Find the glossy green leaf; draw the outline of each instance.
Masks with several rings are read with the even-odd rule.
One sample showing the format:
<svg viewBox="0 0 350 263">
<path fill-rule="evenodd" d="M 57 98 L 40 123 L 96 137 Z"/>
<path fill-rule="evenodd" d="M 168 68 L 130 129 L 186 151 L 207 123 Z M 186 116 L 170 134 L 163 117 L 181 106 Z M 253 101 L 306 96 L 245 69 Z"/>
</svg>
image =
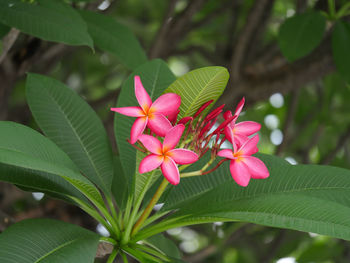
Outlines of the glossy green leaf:
<svg viewBox="0 0 350 263">
<path fill-rule="evenodd" d="M 27 263 L 63 263 L 93 263 L 96 253 L 99 241 L 99 236 L 95 233 L 89 231 L 80 227 L 60 221 L 48 219 L 32 219 L 22 221 L 13 225 L 0 234 L 0 262 L 5 263 L 12 263 L 16 262 Z"/>
<path fill-rule="evenodd" d="M 80 11 L 81 16 L 83 17 L 86 22 L 88 26 L 88 30 L 96 46 L 103 50 L 111 53 L 115 55 L 120 61 L 122 63 L 130 69 L 134 69 L 146 62 L 147 58 L 145 53 L 137 39 L 130 29 L 123 25 L 119 23 L 113 18 L 105 15 L 87 11 Z"/>
<path fill-rule="evenodd" d="M 32 4 L 18 0 L 2 0 L 0 3 L 0 22 L 8 26 L 16 28 L 23 32 L 45 40 L 59 42 L 71 45 L 86 45 L 93 48 L 93 42 L 87 31 L 87 27 L 84 21 L 74 9 L 69 5 L 57 0 L 41 0 L 34 4 Z"/>
<path fill-rule="evenodd" d="M 291 229 L 322 234 L 344 239 L 350 240 L 350 198 L 350 170 L 328 166 L 306 165 L 291 165 L 279 158 L 262 154 L 258 155 L 266 164 L 270 172 L 270 178 L 262 180 L 252 180 L 247 188 L 238 186 L 231 177 L 229 171 L 229 163 L 227 162 L 214 172 L 202 178 L 191 178 L 181 181 L 181 187 L 173 189 L 169 197 L 185 193 L 187 198 L 172 204 L 171 209 L 179 210 L 168 219 L 149 229 L 143 231 L 147 234 L 139 234 L 138 238 L 142 238 L 173 227 L 192 224 L 219 221 L 244 221 L 268 226 Z M 209 180 L 218 181 L 215 186 L 209 187 Z M 203 182 L 207 183 L 206 187 Z"/>
<path fill-rule="evenodd" d="M 148 243 L 159 249 L 161 251 L 166 255 L 170 257 L 181 259 L 181 254 L 178 248 L 174 242 L 168 238 L 167 238 L 162 234 L 158 234 L 147 239 L 147 243 Z"/>
<path fill-rule="evenodd" d="M 326 20 L 324 16 L 317 12 L 314 11 L 301 14 L 298 14 L 288 19 L 280 26 L 280 30 L 278 36 L 278 43 L 281 50 L 284 56 L 291 62 L 303 57 L 308 54 L 317 47 L 320 43 L 323 37 L 325 30 Z"/>
<path fill-rule="evenodd" d="M 47 77 L 35 74 L 29 74 L 26 86 L 26 92 L 28 103 L 36 121 L 45 134 L 62 149 L 72 160 L 76 164 L 83 174 L 107 193 L 111 192 L 111 188 L 113 177 L 113 164 L 112 153 L 109 141 L 106 132 L 100 119 L 87 103 L 72 90 L 57 80 Z"/>
<path fill-rule="evenodd" d="M 176 80 L 170 87 L 166 89 L 165 93 L 173 92 L 181 96 L 181 104 L 180 108 L 179 119 L 186 116 L 190 116 L 194 114 L 198 110 L 201 105 L 210 100 L 215 100 L 211 105 L 213 105 L 223 92 L 225 88 L 229 78 L 229 74 L 226 68 L 220 67 L 214 66 L 216 67 L 207 67 L 194 70 L 184 75 Z"/>
<path fill-rule="evenodd" d="M 1 169 L 4 173 L 0 173 L 0 180 L 17 184 L 30 188 L 46 190 L 53 193 L 71 195 L 81 199 L 81 194 L 75 190 L 77 189 L 86 196 L 103 204 L 103 199 L 93 184 L 80 174 L 78 169 L 65 153 L 63 152 L 51 141 L 37 132 L 25 126 L 10 122 L 0 122 L 0 130 L 1 138 L 7 138 L 0 141 L 0 164 Z M 70 186 L 73 185 L 76 189 Z"/>
<path fill-rule="evenodd" d="M 334 30 L 332 34 L 332 44 L 333 56 L 337 69 L 342 76 L 350 83 L 350 23 L 343 21 L 337 21 L 335 25 Z"/>
<path fill-rule="evenodd" d="M 118 100 L 117 107 L 134 106 L 138 106 L 134 91 L 134 76 L 139 75 L 144 86 L 153 101 L 161 95 L 164 91 L 175 79 L 175 77 L 166 64 L 161 60 L 157 59 L 146 63 L 141 66 L 134 71 L 123 84 Z M 130 133 L 131 127 L 135 120 L 135 118 L 125 116 L 116 113 L 115 118 L 115 123 L 114 127 L 118 148 L 120 153 L 123 153 L 120 158 L 124 172 L 129 180 L 130 190 L 134 193 L 137 186 L 135 182 L 141 178 L 137 178 L 139 175 L 136 169 L 136 151 L 127 141 L 130 137 Z"/>
</svg>

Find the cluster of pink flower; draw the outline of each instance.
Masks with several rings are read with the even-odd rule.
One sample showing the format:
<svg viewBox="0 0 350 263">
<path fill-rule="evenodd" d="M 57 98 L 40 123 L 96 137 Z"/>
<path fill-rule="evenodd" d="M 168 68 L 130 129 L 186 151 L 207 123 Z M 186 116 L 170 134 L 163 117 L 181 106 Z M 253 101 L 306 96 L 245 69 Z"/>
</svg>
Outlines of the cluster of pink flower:
<svg viewBox="0 0 350 263">
<path fill-rule="evenodd" d="M 175 186 L 180 180 L 180 174 L 177 165 L 184 165 L 194 163 L 209 150 L 211 151 L 211 158 L 207 165 L 197 173 L 191 173 L 195 175 L 202 175 L 207 174 L 215 170 L 225 161 L 230 160 L 230 171 L 234 180 L 241 186 L 247 186 L 251 178 L 258 179 L 267 178 L 269 173 L 264 163 L 259 159 L 252 156 L 258 151 L 257 144 L 259 140 L 258 135 L 249 137 L 260 130 L 260 124 L 250 121 L 235 123 L 244 105 L 244 97 L 240 102 L 234 114 L 228 111 L 223 114 L 224 121 L 212 132 L 214 126 L 223 110 L 224 104 L 204 116 L 204 111 L 213 101 L 209 101 L 203 104 L 193 116 L 188 116 L 177 121 L 181 99 L 179 95 L 172 93 L 168 93 L 161 96 L 153 102 L 142 84 L 139 76 L 135 76 L 134 81 L 136 98 L 140 106 L 112 108 L 110 109 L 124 115 L 137 118 L 131 129 L 130 142 L 137 150 L 151 153 L 140 162 L 139 169 L 140 174 L 151 171 L 160 167 L 163 174 L 168 181 Z M 213 162 L 217 156 L 224 157 L 216 166 L 208 171 L 206 170 Z M 226 140 L 232 144 L 232 149 L 226 149 L 220 150 L 222 145 Z M 181 139 L 180 148 L 175 148 Z"/>
</svg>

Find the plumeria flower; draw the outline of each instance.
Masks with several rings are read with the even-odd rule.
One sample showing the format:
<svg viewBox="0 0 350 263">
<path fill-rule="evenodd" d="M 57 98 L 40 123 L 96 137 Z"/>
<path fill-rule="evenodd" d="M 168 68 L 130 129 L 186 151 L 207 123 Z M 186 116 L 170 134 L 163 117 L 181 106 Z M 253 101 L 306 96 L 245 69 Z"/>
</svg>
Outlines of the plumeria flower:
<svg viewBox="0 0 350 263">
<path fill-rule="evenodd" d="M 128 107 L 111 108 L 111 110 L 127 116 L 136 117 L 137 118 L 132 127 L 130 137 L 131 135 L 130 141 L 133 145 L 137 141 L 139 136 L 143 133 L 147 125 L 151 130 L 151 131 L 160 136 L 164 137 L 167 131 L 169 131 L 172 127 L 171 122 L 164 116 L 172 115 L 176 114 L 181 103 L 181 97 L 174 93 L 168 93 L 161 96 L 153 102 L 147 92 L 144 88 L 142 84 L 139 75 L 134 77 L 135 94 L 140 107 L 136 106 Z"/>
<path fill-rule="evenodd" d="M 180 176 L 177 164 L 182 164 L 180 165 L 195 163 L 198 159 L 198 155 L 192 151 L 185 149 L 174 149 L 178 143 L 180 139 L 185 128 L 184 124 L 179 124 L 171 129 L 167 132 L 164 139 L 163 144 L 157 139 L 155 137 L 148 135 L 144 135 L 144 134 L 139 137 L 140 142 L 152 153 L 147 156 L 140 162 L 139 169 L 139 173 L 142 174 L 151 171 L 160 167 L 162 172 L 165 177 L 171 184 L 176 185 L 180 182 Z"/>
<path fill-rule="evenodd" d="M 248 136 L 252 135 L 260 130 L 261 126 L 259 123 L 251 121 L 244 121 L 239 123 L 235 123 L 239 115 L 240 114 L 245 102 L 245 99 L 243 98 L 238 105 L 235 112 L 234 116 L 237 116 L 226 126 L 225 131 L 226 138 L 233 144 L 236 144 L 238 148 L 239 147 L 243 145 L 249 138 Z M 233 116 L 231 112 L 232 111 L 228 111 L 224 113 L 224 118 L 227 119 L 231 118 Z"/>
<path fill-rule="evenodd" d="M 255 157 L 250 156 L 258 151 L 257 144 L 260 136 L 256 135 L 245 142 L 238 150 L 234 143 L 233 146 L 234 150 L 229 149 L 225 149 L 218 152 L 218 156 L 224 157 L 230 159 L 230 171 L 233 178 L 238 184 L 244 187 L 248 185 L 251 178 L 256 179 L 264 179 L 269 176 L 269 172 L 266 167 L 264 163 L 259 159 Z"/>
</svg>

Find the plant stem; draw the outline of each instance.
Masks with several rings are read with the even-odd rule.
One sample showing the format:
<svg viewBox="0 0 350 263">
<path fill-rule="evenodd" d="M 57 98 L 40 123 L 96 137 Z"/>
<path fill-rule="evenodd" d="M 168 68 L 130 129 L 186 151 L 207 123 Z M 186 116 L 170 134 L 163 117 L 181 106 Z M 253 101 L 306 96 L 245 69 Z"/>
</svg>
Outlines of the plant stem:
<svg viewBox="0 0 350 263">
<path fill-rule="evenodd" d="M 107 261 L 107 263 L 113 263 L 118 253 L 118 250 L 117 249 L 113 250 L 113 251 L 110 255 Z"/>
<path fill-rule="evenodd" d="M 181 173 L 181 177 L 187 177 L 198 176 L 203 175 L 204 171 L 213 163 L 214 159 L 210 159 L 201 169 L 196 171 L 185 173 Z"/>
<path fill-rule="evenodd" d="M 126 244 L 128 243 L 130 239 L 130 235 L 135 219 L 136 216 L 141 205 L 142 201 L 144 197 L 153 178 L 152 176 L 149 176 L 147 179 L 146 183 L 145 183 L 143 188 L 137 199 L 131 215 L 126 223 L 126 230 L 122 238 L 122 244 Z"/>
<path fill-rule="evenodd" d="M 117 238 L 118 240 L 120 237 L 120 231 L 119 227 L 114 219 L 110 214 L 105 207 L 100 204 L 99 202 L 92 200 L 92 201 L 96 207 L 100 210 L 102 214 L 106 219 L 108 222 L 112 227 Z"/>
<path fill-rule="evenodd" d="M 195 171 L 186 173 L 181 173 L 181 178 L 188 177 L 197 176 L 202 175 L 202 174 L 201 170 L 199 170 Z"/>
<path fill-rule="evenodd" d="M 74 197 L 71 197 L 71 199 L 77 203 L 80 207 L 83 210 L 100 223 L 113 235 L 117 236 L 110 224 L 108 224 L 108 222 L 94 209 L 79 199 Z"/>
<path fill-rule="evenodd" d="M 133 200 L 134 199 L 130 196 L 128 196 L 127 204 L 126 207 L 123 220 L 124 224 L 129 221 L 130 214 L 132 206 Z"/>
<path fill-rule="evenodd" d="M 168 211 L 164 212 L 158 212 L 153 215 L 146 220 L 143 224 L 143 227 L 145 227 L 150 224 L 157 220 L 158 219 L 171 212 L 172 211 Z"/>
<path fill-rule="evenodd" d="M 132 247 L 133 248 L 140 250 L 144 250 L 143 251 L 153 255 L 154 256 L 155 256 L 166 262 L 167 262 L 171 261 L 162 253 L 150 247 L 144 246 L 146 245 L 133 244 Z"/>
<path fill-rule="evenodd" d="M 118 220 L 118 216 L 116 212 L 116 209 L 111 196 L 106 196 L 107 201 L 112 214 L 112 215 L 117 222 Z"/>
<path fill-rule="evenodd" d="M 109 243 L 115 246 L 117 245 L 117 241 L 111 238 L 107 237 L 105 237 L 101 236 L 99 240 L 100 242 L 104 242 Z"/>
<path fill-rule="evenodd" d="M 120 253 L 124 263 L 128 263 L 128 260 L 126 255 L 122 250 Z"/>
<path fill-rule="evenodd" d="M 135 235 L 142 225 L 146 219 L 147 219 L 153 208 L 165 190 L 168 184 L 168 181 L 165 179 L 163 179 L 162 183 L 161 183 L 156 192 L 152 198 L 150 202 L 141 216 L 135 224 L 132 230 L 131 235 L 131 236 Z"/>
</svg>

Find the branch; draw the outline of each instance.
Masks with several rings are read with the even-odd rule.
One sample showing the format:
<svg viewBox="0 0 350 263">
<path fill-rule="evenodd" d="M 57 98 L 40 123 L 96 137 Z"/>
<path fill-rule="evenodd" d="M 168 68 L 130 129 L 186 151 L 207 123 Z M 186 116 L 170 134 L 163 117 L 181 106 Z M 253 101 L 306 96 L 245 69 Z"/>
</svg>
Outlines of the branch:
<svg viewBox="0 0 350 263">
<path fill-rule="evenodd" d="M 281 155 L 285 148 L 289 143 L 290 139 L 290 129 L 294 119 L 295 114 L 297 109 L 299 97 L 300 90 L 293 90 L 291 96 L 291 102 L 288 108 L 287 116 L 286 116 L 282 132 L 284 138 L 281 144 L 277 147 L 276 152 L 275 154 L 279 156 Z"/>
<path fill-rule="evenodd" d="M 322 124 L 320 124 L 317 129 L 316 131 L 311 138 L 309 143 L 302 152 L 302 163 L 307 164 L 311 163 L 310 162 L 309 155 L 310 155 L 310 151 L 313 147 L 317 145 L 325 129 L 325 126 Z"/>
<path fill-rule="evenodd" d="M 247 21 L 244 26 L 239 36 L 237 42 L 234 47 L 234 53 L 231 59 L 231 68 L 230 66 L 232 80 L 233 84 L 239 80 L 240 70 L 244 60 L 248 46 L 254 35 L 255 30 L 259 25 L 263 17 L 263 15 L 266 9 L 266 6 L 270 4 L 274 0 L 260 0 L 256 1 L 251 9 L 246 21 Z"/>
<path fill-rule="evenodd" d="M 149 51 L 149 58 L 152 59 L 158 57 L 161 53 L 163 42 L 168 32 L 173 18 L 172 17 L 174 13 L 175 7 L 177 3 L 178 0 L 170 0 L 168 7 L 161 26 L 157 33 L 153 43 Z"/>
<path fill-rule="evenodd" d="M 336 147 L 325 156 L 324 156 L 320 162 L 320 164 L 327 164 L 331 163 L 338 153 L 347 143 L 350 138 L 350 126 L 349 124 L 345 132 L 339 137 Z"/>
<path fill-rule="evenodd" d="M 4 37 L 2 43 L 3 41 L 3 50 L 1 55 L 0 56 L 0 65 L 6 56 L 8 52 L 11 48 L 15 42 L 20 32 L 20 31 L 14 28 L 12 28 L 8 34 Z"/>
<path fill-rule="evenodd" d="M 230 88 L 225 91 L 219 102 L 222 104 L 226 104 L 228 108 L 233 108 L 235 100 L 244 95 L 250 103 L 267 99 L 273 93 L 278 92 L 285 94 L 293 90 L 301 88 L 307 83 L 314 82 L 335 70 L 335 66 L 333 62 L 332 54 L 330 44 L 330 36 L 328 36 L 318 48 L 308 56 L 293 63 L 284 62 L 281 66 L 271 71 L 267 66 L 265 71 L 259 71 L 249 70 L 238 83 L 231 84 Z"/>
<path fill-rule="evenodd" d="M 193 45 L 183 49 L 179 50 L 175 50 L 172 54 L 173 55 L 190 55 L 196 52 L 199 53 L 206 59 L 211 63 L 215 65 L 220 65 L 224 63 L 220 56 L 216 56 L 215 54 L 216 53 L 209 50 L 202 46 Z"/>
</svg>

